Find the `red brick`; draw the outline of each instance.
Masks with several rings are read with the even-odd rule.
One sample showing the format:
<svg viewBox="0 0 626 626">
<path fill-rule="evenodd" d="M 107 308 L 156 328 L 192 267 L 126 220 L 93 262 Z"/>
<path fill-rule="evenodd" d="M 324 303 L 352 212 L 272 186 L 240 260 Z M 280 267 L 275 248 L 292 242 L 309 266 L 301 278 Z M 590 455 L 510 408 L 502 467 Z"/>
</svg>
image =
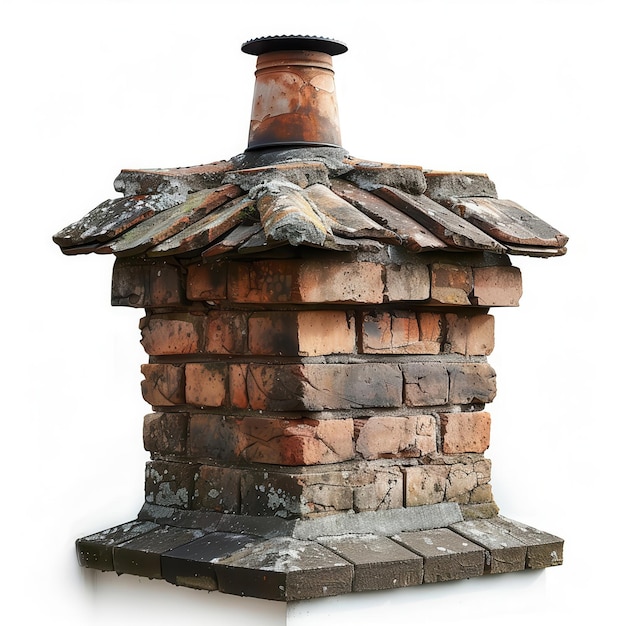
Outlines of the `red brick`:
<svg viewBox="0 0 626 626">
<path fill-rule="evenodd" d="M 436 427 L 435 418 L 431 415 L 421 415 L 417 416 L 403 417 L 376 416 L 366 419 L 360 430 L 355 449 L 366 459 L 414 457 L 419 457 L 436 451 Z"/>
<path fill-rule="evenodd" d="M 424 344 L 432 348 L 433 352 L 431 353 L 438 353 L 440 349 L 440 344 L 442 341 L 442 314 L 431 312 L 419 312 L 417 315 L 420 332 L 420 341 Z"/>
<path fill-rule="evenodd" d="M 476 453 L 482 453 L 489 447 L 491 419 L 489 412 L 476 412 L 445 413 L 440 415 L 442 442 L 442 447 L 444 454 Z"/>
<path fill-rule="evenodd" d="M 401 367 L 404 378 L 404 403 L 411 407 L 444 405 L 448 403 L 449 395 L 449 379 L 447 367 L 442 362 L 424 362 L 420 363 L 403 364 Z"/>
<path fill-rule="evenodd" d="M 153 406 L 171 406 L 185 403 L 184 380 L 184 369 L 182 365 L 166 364 L 145 364 L 141 366 L 141 371 L 145 378 L 141 383 L 142 392 L 144 400 Z"/>
<path fill-rule="evenodd" d="M 205 342 L 203 348 L 209 354 L 227 354 L 242 355 L 248 352 L 247 330 L 248 320 L 248 314 L 240 312 L 224 310 L 226 311 L 211 311 L 207 314 L 204 325 Z"/>
<path fill-rule="evenodd" d="M 249 340 L 249 348 L 251 353 L 257 355 L 297 356 L 299 351 L 298 340 L 298 313 L 294 311 L 266 311 L 252 314 L 248 322 Z"/>
<path fill-rule="evenodd" d="M 187 269 L 186 294 L 190 301 L 215 301 L 224 300 L 227 296 L 227 287 L 228 269 L 229 265 L 227 261 L 214 261 L 214 262 L 191 265 Z"/>
<path fill-rule="evenodd" d="M 455 363 L 447 366 L 450 379 L 449 396 L 450 403 L 459 404 L 487 403 L 492 401 L 496 394 L 496 375 L 492 367 L 486 363 Z"/>
<path fill-rule="evenodd" d="M 315 356 L 335 354 L 349 354 L 355 352 L 356 336 L 356 330 L 354 316 L 348 312 L 325 310 L 323 311 L 302 311 L 298 313 L 298 344 L 300 356 Z"/>
<path fill-rule="evenodd" d="M 493 316 L 486 314 L 467 315 L 447 314 L 446 319 L 447 328 L 446 343 L 446 351 L 452 352 L 469 356 L 483 356 L 491 354 L 494 348 L 494 320 Z"/>
<path fill-rule="evenodd" d="M 367 262 L 356 263 L 330 259 L 322 261 L 305 261 L 289 259 L 246 262 L 232 262 L 229 272 L 228 293 L 232 302 L 251 303 L 285 303 L 289 302 L 318 303 L 352 302 L 357 303 L 382 303 L 384 288 L 382 277 L 383 269 L 379 264 Z"/>
<path fill-rule="evenodd" d="M 198 328 L 201 320 L 196 316 L 182 313 L 161 316 L 151 315 L 143 319 L 141 325 L 142 338 L 141 342 L 146 352 L 150 355 L 178 355 L 199 353 L 200 348 Z"/>
<path fill-rule="evenodd" d="M 275 411 L 341 409 L 372 407 L 396 407 L 402 405 L 402 375 L 397 365 L 384 363 L 361 363 L 357 364 L 294 364 L 290 365 L 248 364 L 247 389 L 251 409 Z"/>
<path fill-rule="evenodd" d="M 458 305 L 469 305 L 470 301 L 468 297 L 472 291 L 473 283 L 472 268 L 463 266 L 448 264 L 434 263 L 431 267 L 431 296 L 432 300 L 445 304 Z"/>
<path fill-rule="evenodd" d="M 473 303 L 479 306 L 518 306 L 522 293 L 522 283 L 521 272 L 517 267 L 509 266 L 494 266 L 474 268 L 473 272 L 474 276 Z"/>
<path fill-rule="evenodd" d="M 229 398 L 231 407 L 235 408 L 244 409 L 248 408 L 249 404 L 247 389 L 247 364 L 229 364 L 228 368 L 229 388 Z"/>
<path fill-rule="evenodd" d="M 186 403 L 194 406 L 207 407 L 218 407 L 225 406 L 228 396 L 228 365 L 220 363 L 187 363 L 185 367 L 185 395 Z"/>
<path fill-rule="evenodd" d="M 184 413 L 153 413 L 145 416 L 144 420 L 143 433 L 144 446 L 145 450 L 155 453 L 164 454 L 183 454 L 186 449 L 188 414 Z"/>
<path fill-rule="evenodd" d="M 415 313 L 399 311 L 394 313 L 384 312 L 368 314 L 363 317 L 362 324 L 362 353 L 391 354 L 420 354 L 429 353 L 432 347 L 421 342 L 418 322 Z"/>
</svg>

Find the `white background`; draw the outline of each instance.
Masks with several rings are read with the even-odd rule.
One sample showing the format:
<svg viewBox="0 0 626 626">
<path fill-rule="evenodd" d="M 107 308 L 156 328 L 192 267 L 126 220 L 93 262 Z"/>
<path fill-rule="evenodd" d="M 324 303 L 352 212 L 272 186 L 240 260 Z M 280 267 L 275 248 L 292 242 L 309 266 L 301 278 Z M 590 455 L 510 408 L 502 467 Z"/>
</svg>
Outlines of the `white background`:
<svg viewBox="0 0 626 626">
<path fill-rule="evenodd" d="M 615 623 L 609 616 L 621 609 L 624 550 L 622 538 L 624 419 L 624 141 L 624 12 L 619 1 L 334 1 L 46 1 L 0 2 L 2 267 L 3 353 L 2 589 L 4 623 L 125 624 L 309 624 L 381 623 L 396 619 L 443 624 Z M 75 561 L 74 539 L 134 518 L 143 500 L 142 417 L 150 410 L 140 397 L 140 364 L 146 361 L 136 328 L 142 312 L 109 306 L 112 257 L 64 257 L 52 242 L 51 235 L 115 193 L 111 183 L 121 168 L 193 165 L 230 157 L 246 148 L 255 58 L 239 52 L 242 41 L 274 34 L 314 34 L 345 40 L 350 52 L 334 59 L 344 147 L 357 157 L 443 169 L 488 172 L 501 196 L 518 202 L 571 236 L 568 255 L 559 259 L 513 259 L 523 272 L 525 291 L 520 308 L 495 310 L 497 347 L 490 360 L 498 373 L 499 396 L 491 406 L 493 487 L 502 514 L 566 538 L 565 565 L 547 570 L 286 605 L 177 588 L 164 582 L 81 570 Z"/>
</svg>

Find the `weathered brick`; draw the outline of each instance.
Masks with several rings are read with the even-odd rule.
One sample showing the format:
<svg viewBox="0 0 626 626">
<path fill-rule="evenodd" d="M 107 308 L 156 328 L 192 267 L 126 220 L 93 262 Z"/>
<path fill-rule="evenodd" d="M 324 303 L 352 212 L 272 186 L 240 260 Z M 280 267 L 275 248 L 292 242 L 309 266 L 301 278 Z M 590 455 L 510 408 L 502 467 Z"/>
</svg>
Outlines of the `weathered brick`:
<svg viewBox="0 0 626 626">
<path fill-rule="evenodd" d="M 146 352 L 150 355 L 181 355 L 198 353 L 200 349 L 199 328 L 202 318 L 184 313 L 179 314 L 161 315 L 150 315 L 143 319 L 140 326 L 142 335 L 141 342 Z"/>
<path fill-rule="evenodd" d="M 475 490 L 478 485 L 478 478 L 473 465 L 461 464 L 450 466 L 446 486 L 445 500 L 462 504 L 466 504 L 470 502 L 471 493 Z"/>
<path fill-rule="evenodd" d="M 199 469 L 192 500 L 192 509 L 202 509 L 232 514 L 238 514 L 240 510 L 240 486 L 242 470 L 237 468 L 202 465 Z"/>
<path fill-rule="evenodd" d="M 472 299 L 473 303 L 479 306 L 518 306 L 522 293 L 522 284 L 521 271 L 516 267 L 508 266 L 475 267 L 473 271 L 474 279 L 473 295 Z"/>
<path fill-rule="evenodd" d="M 181 268 L 164 260 L 140 260 L 134 259 L 117 259 L 113 270 L 111 303 L 115 306 L 127 306 L 141 308 L 178 305 L 186 302 L 184 291 Z"/>
<path fill-rule="evenodd" d="M 387 312 L 370 313 L 363 316 L 361 325 L 362 347 L 362 353 L 387 354 L 417 354 L 432 353 L 432 346 L 421 341 L 417 316 L 411 312 L 398 311 L 393 313 Z"/>
<path fill-rule="evenodd" d="M 473 283 L 472 268 L 464 266 L 438 263 L 433 263 L 431 267 L 431 298 L 434 300 L 443 304 L 460 305 L 470 305 L 469 295 L 472 291 Z"/>
<path fill-rule="evenodd" d="M 442 439 L 442 447 L 444 454 L 475 453 L 482 453 L 489 447 L 490 437 L 491 417 L 487 411 L 475 412 L 444 413 L 440 415 L 440 423 Z"/>
<path fill-rule="evenodd" d="M 356 444 L 357 451 L 366 459 L 405 457 L 418 457 L 436 451 L 436 425 L 435 418 L 430 415 L 417 415 L 419 416 L 401 417 L 376 416 L 366 419 L 360 430 Z"/>
<path fill-rule="evenodd" d="M 317 420 L 304 418 L 288 420 L 249 416 L 236 418 L 202 414 L 192 415 L 190 430 L 190 448 L 193 454 L 211 457 L 218 460 L 243 460 L 247 462 L 277 465 L 297 466 L 340 462 L 351 459 L 354 455 L 353 436 L 353 424 L 351 419 L 325 420 Z"/>
<path fill-rule="evenodd" d="M 467 355 L 489 355 L 494 349 L 494 317 L 488 314 L 460 315 L 451 313 L 446 315 L 447 332 L 446 339 L 446 351 Z"/>
<path fill-rule="evenodd" d="M 355 352 L 356 336 L 356 326 L 353 314 L 343 311 L 325 310 L 317 311 L 304 311 L 298 312 L 298 347 L 300 356 L 315 356 L 335 354 L 349 354 Z"/>
<path fill-rule="evenodd" d="M 449 468 L 444 465 L 419 465 L 421 466 L 408 467 L 404 469 L 405 477 L 405 502 L 407 507 L 436 504 L 444 501 Z"/>
<path fill-rule="evenodd" d="M 299 351 L 298 340 L 298 313 L 294 311 L 266 311 L 251 314 L 248 323 L 250 353 L 257 355 L 297 356 Z"/>
<path fill-rule="evenodd" d="M 247 390 L 250 408 L 258 410 L 315 410 L 361 408 L 366 407 L 394 407 L 402 405 L 402 376 L 398 365 L 383 363 L 362 363 L 358 364 L 295 364 L 289 365 L 249 364 L 247 370 Z"/>
<path fill-rule="evenodd" d="M 151 461 L 146 464 L 146 474 L 145 491 L 147 503 L 185 509 L 190 507 L 192 493 L 197 470 L 197 465 L 167 461 Z"/>
<path fill-rule="evenodd" d="M 443 328 L 442 316 L 440 313 L 424 312 L 419 312 L 417 315 L 420 332 L 420 341 L 423 347 L 423 354 L 437 354 L 441 351 L 442 333 L 442 326 Z"/>
<path fill-rule="evenodd" d="M 383 302 L 385 288 L 383 282 L 383 267 L 377 263 L 365 262 L 356 263 L 348 261 L 338 261 L 330 260 L 310 261 L 301 266 L 299 278 L 299 297 L 302 302 L 337 302 L 370 304 Z"/>
<path fill-rule="evenodd" d="M 247 409 L 249 404 L 247 389 L 247 372 L 248 366 L 245 364 L 229 364 L 228 368 L 229 388 L 229 396 L 230 406 L 234 408 Z"/>
<path fill-rule="evenodd" d="M 185 395 L 186 403 L 194 406 L 207 407 L 218 407 L 225 406 L 229 397 L 228 390 L 228 365 L 221 363 L 187 363 L 185 367 Z"/>
<path fill-rule="evenodd" d="M 449 399 L 452 404 L 459 404 L 487 403 L 492 401 L 496 394 L 496 373 L 488 363 L 456 363 L 447 365 L 450 379 L 450 386 Z"/>
<path fill-rule="evenodd" d="M 207 314 L 204 325 L 204 334 L 205 338 L 204 351 L 210 354 L 229 354 L 240 355 L 248 352 L 248 313 L 227 311 L 212 311 Z"/>
<path fill-rule="evenodd" d="M 188 417 L 187 413 L 152 413 L 144 417 L 143 434 L 144 448 L 148 451 L 161 454 L 181 454 L 185 452 L 186 448 Z"/>
<path fill-rule="evenodd" d="M 141 383 L 142 394 L 145 401 L 154 406 L 171 406 L 185 403 L 184 367 L 180 365 L 168 364 L 145 364 L 141 366 L 141 371 L 145 378 Z"/>
<path fill-rule="evenodd" d="M 232 302 L 251 303 L 285 303 L 289 302 L 318 303 L 352 302 L 357 303 L 382 303 L 384 288 L 382 276 L 383 270 L 381 265 L 369 262 L 355 263 L 331 259 L 306 261 L 291 259 L 247 262 L 232 262 L 229 272 L 228 293 Z"/>
<path fill-rule="evenodd" d="M 403 265 L 390 265 L 386 267 L 385 279 L 386 294 L 389 302 L 406 301 L 420 301 L 427 300 L 430 296 L 430 274 L 427 265 L 409 264 Z"/>
<path fill-rule="evenodd" d="M 403 507 L 403 476 L 400 468 L 391 466 L 374 466 L 365 464 L 351 474 L 349 479 L 354 491 L 354 510 L 357 512 L 382 510 L 399 508 Z"/>
<path fill-rule="evenodd" d="M 444 363 L 438 362 L 425 362 L 419 363 L 404 364 L 401 366 L 404 378 L 404 401 L 406 405 L 411 407 L 426 406 L 434 406 L 447 404 L 449 397 L 448 391 L 449 385 L 448 371 Z"/>
<path fill-rule="evenodd" d="M 189 300 L 196 301 L 215 301 L 224 300 L 227 296 L 227 283 L 229 262 L 225 261 L 215 261 L 213 262 L 190 265 L 187 269 L 186 290 L 186 294 Z"/>
</svg>

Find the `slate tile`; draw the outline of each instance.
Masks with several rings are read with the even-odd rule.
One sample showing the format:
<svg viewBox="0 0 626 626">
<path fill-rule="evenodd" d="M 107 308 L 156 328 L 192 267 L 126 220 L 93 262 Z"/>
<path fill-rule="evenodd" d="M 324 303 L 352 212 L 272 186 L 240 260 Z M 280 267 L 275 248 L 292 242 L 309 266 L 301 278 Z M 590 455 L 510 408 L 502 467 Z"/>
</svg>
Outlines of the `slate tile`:
<svg viewBox="0 0 626 626">
<path fill-rule="evenodd" d="M 527 547 L 524 543 L 515 537 L 499 522 L 498 518 L 463 521 L 449 527 L 467 539 L 485 548 L 489 553 L 486 563 L 486 573 L 496 574 L 524 570 L 526 566 Z"/>
<path fill-rule="evenodd" d="M 205 534 L 202 530 L 163 526 L 113 548 L 113 561 L 115 571 L 119 574 L 130 574 L 158 579 L 162 578 L 161 565 L 161 554 L 189 542 L 199 538 Z"/>
<path fill-rule="evenodd" d="M 212 591 L 217 589 L 217 580 L 213 560 L 225 558 L 242 549 L 259 542 L 260 538 L 248 535 L 218 532 L 212 532 L 196 540 L 165 552 L 161 557 L 162 575 L 164 579 L 173 584 Z"/>
<path fill-rule="evenodd" d="M 351 592 L 353 576 L 353 565 L 317 543 L 282 537 L 268 540 L 238 552 L 229 557 L 215 563 L 219 590 L 225 593 L 249 596 L 274 600 L 291 601 L 338 595 Z"/>
<path fill-rule="evenodd" d="M 113 571 L 113 549 L 120 544 L 158 528 L 158 524 L 149 521 L 135 520 L 76 540 L 77 557 L 81 566 L 107 571 Z"/>
<path fill-rule="evenodd" d="M 374 535 L 346 535 L 337 537 L 321 537 L 318 541 L 354 565 L 354 572 L 353 591 L 362 591 L 381 590 L 411 586 L 421 584 L 423 575 L 423 558 L 410 551 L 388 538 Z"/>
<path fill-rule="evenodd" d="M 402 532 L 392 538 L 424 558 L 424 575 L 423 582 L 428 583 L 476 577 L 483 575 L 486 554 L 484 549 L 461 536 L 446 528 L 414 532 Z"/>
</svg>

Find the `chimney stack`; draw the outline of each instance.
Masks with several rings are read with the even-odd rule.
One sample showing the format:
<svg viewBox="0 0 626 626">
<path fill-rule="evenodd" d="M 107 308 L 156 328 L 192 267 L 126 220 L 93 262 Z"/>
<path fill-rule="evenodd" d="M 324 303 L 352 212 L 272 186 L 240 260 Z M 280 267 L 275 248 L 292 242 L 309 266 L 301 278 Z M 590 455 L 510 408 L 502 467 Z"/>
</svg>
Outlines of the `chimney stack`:
<svg viewBox="0 0 626 626">
<path fill-rule="evenodd" d="M 255 85 L 249 134 L 248 150 L 266 149 L 274 147 L 297 146 L 320 146 L 341 147 L 341 141 L 332 62 L 332 56 L 347 52 L 347 46 L 341 42 L 325 38 L 302 36 L 276 36 L 250 40 L 242 45 L 242 52 L 258 56 Z"/>
</svg>

